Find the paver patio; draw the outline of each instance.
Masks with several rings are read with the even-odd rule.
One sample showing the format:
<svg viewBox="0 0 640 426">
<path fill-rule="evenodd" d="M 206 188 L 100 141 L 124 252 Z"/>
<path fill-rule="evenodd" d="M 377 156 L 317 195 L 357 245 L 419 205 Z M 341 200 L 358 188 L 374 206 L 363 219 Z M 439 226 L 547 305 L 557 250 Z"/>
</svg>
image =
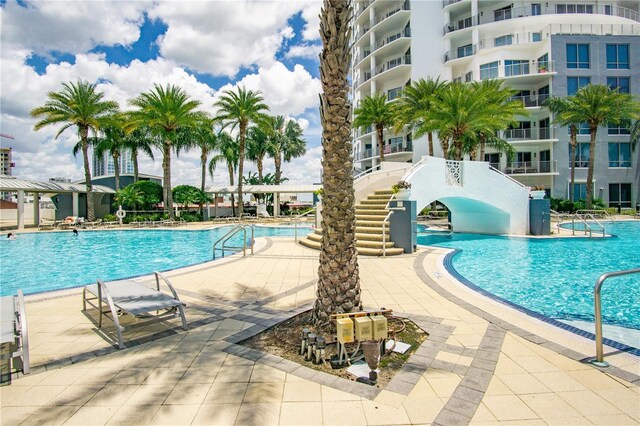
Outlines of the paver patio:
<svg viewBox="0 0 640 426">
<path fill-rule="evenodd" d="M 99 334 L 90 318 L 82 312 L 79 290 L 61 292 L 48 299 L 31 298 L 27 305 L 32 349 L 33 374 L 14 379 L 11 385 L 0 388 L 1 425 L 24 424 L 293 424 L 328 424 L 640 424 L 640 363 L 638 357 L 606 348 L 607 359 L 613 366 L 606 372 L 578 360 L 594 354 L 593 342 L 530 317 L 484 297 L 455 282 L 442 267 L 443 249 L 422 250 L 415 254 L 389 258 L 359 257 L 363 300 L 367 308 L 385 307 L 420 319 L 432 326 L 428 343 L 416 355 L 427 367 L 426 371 L 367 395 L 356 384 L 309 373 L 309 369 L 234 345 L 237 341 L 306 308 L 313 301 L 319 254 L 284 238 L 261 239 L 256 255 L 195 266 L 166 273 L 187 305 L 188 331 L 156 325 L 125 334 L 130 348 L 118 351 L 113 348 L 112 324 L 106 323 L 107 337 Z M 146 335 L 158 333 L 151 341 Z"/>
</svg>

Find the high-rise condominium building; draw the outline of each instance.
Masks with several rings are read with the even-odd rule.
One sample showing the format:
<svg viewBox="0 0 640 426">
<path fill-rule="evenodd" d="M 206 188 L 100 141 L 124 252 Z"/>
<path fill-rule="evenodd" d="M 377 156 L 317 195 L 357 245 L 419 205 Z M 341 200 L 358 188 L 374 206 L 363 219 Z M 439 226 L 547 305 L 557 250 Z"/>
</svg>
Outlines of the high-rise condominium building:
<svg viewBox="0 0 640 426">
<path fill-rule="evenodd" d="M 106 151 L 102 156 L 93 155 L 93 172 L 92 176 L 96 177 L 108 175 L 113 175 L 115 172 L 114 164 L 112 155 Z M 121 153 L 119 159 L 119 168 L 121 174 L 129 173 L 133 173 L 133 163 L 130 150 L 124 149 Z"/>
<path fill-rule="evenodd" d="M 580 128 L 577 152 L 575 187 L 570 189 L 569 135 L 567 127 L 558 127 L 544 102 L 548 97 L 573 95 L 579 88 L 591 83 L 608 85 L 625 93 L 640 94 L 640 2 L 636 0 L 573 1 L 417 0 L 375 0 L 355 2 L 352 79 L 354 106 L 366 95 L 384 93 L 392 102 L 405 86 L 418 79 L 431 77 L 451 81 L 468 82 L 496 78 L 517 91 L 517 96 L 530 115 L 518 118 L 518 124 L 500 135 L 518 151 L 512 162 L 498 152 L 487 150 L 483 160 L 528 186 L 543 185 L 553 197 L 568 198 L 572 189 L 577 199 L 586 197 L 587 163 L 589 159 L 588 129 Z M 637 155 L 632 152 L 627 128 L 622 125 L 599 128 L 595 157 L 594 196 L 613 206 L 630 207 L 640 202 L 640 172 Z M 398 133 L 385 129 L 384 136 L 385 161 L 415 162 L 428 153 L 426 137 L 414 140 L 408 130 Z M 375 129 L 354 132 L 355 168 L 363 170 L 375 167 L 379 161 Z M 443 156 L 436 138 L 434 155 Z"/>
</svg>

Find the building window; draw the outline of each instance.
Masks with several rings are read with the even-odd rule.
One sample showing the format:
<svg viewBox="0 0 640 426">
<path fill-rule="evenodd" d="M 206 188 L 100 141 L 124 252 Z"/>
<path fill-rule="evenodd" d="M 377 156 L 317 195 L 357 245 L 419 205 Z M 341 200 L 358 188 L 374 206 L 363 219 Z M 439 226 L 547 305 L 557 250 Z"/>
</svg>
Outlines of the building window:
<svg viewBox="0 0 640 426">
<path fill-rule="evenodd" d="M 630 143 L 626 142 L 618 143 L 620 142 L 611 142 L 608 144 L 609 158 L 609 167 L 620 167 L 627 168 L 631 167 L 631 148 Z"/>
<path fill-rule="evenodd" d="M 473 55 L 473 46 L 470 44 L 463 46 L 457 48 L 457 58 L 460 58 Z"/>
<path fill-rule="evenodd" d="M 586 187 L 586 183 L 574 183 L 573 194 L 573 199 L 576 200 L 586 200 L 586 196 L 587 192 Z"/>
<path fill-rule="evenodd" d="M 532 3 L 531 6 L 531 15 L 533 16 L 537 16 L 542 14 L 541 9 L 541 3 Z"/>
<path fill-rule="evenodd" d="M 590 57 L 589 44 L 566 44 L 567 62 L 567 68 L 572 69 L 586 69 L 590 68 Z"/>
<path fill-rule="evenodd" d="M 398 88 L 394 88 L 387 91 L 387 100 L 390 100 L 388 101 L 395 99 L 399 96 L 401 92 L 401 88 L 399 86 Z"/>
<path fill-rule="evenodd" d="M 513 41 L 513 37 L 510 33 L 509 35 L 505 35 L 498 37 L 495 38 L 494 42 L 494 46 L 497 47 L 502 46 L 511 45 Z"/>
<path fill-rule="evenodd" d="M 533 33 L 532 34 L 532 42 L 538 42 L 542 41 L 542 33 L 540 32 L 535 32 Z"/>
<path fill-rule="evenodd" d="M 470 71 L 469 72 L 465 74 L 465 82 L 472 82 L 473 80 L 473 73 L 474 72 Z"/>
<path fill-rule="evenodd" d="M 575 151 L 575 164 L 574 162 L 576 168 L 587 168 L 589 161 L 590 154 L 589 156 L 590 142 L 578 142 Z M 570 154 L 570 145 L 568 148 Z M 569 164 L 571 165 L 571 160 Z"/>
<path fill-rule="evenodd" d="M 614 124 L 609 124 L 608 127 L 608 135 L 629 135 L 630 133 L 630 123 L 628 122 L 620 122 L 622 123 Z"/>
<path fill-rule="evenodd" d="M 495 10 L 494 11 L 494 19 L 495 21 L 499 21 L 509 19 L 513 18 L 512 17 L 512 6 L 509 6 Z"/>
<path fill-rule="evenodd" d="M 530 68 L 528 60 L 505 60 L 505 77 L 512 76 L 525 75 L 530 73 Z"/>
<path fill-rule="evenodd" d="M 575 13 L 592 14 L 593 12 L 593 5 L 589 4 L 556 4 L 556 13 L 561 14 L 571 13 Z"/>
<path fill-rule="evenodd" d="M 621 207 L 631 207 L 631 183 L 613 183 L 609 185 L 609 207 L 617 207 L 619 203 Z"/>
<path fill-rule="evenodd" d="M 630 77 L 607 77 L 607 84 L 612 90 L 616 90 L 621 93 L 630 94 Z"/>
<path fill-rule="evenodd" d="M 590 84 L 590 77 L 567 77 L 567 96 L 573 96 L 580 89 Z"/>
<path fill-rule="evenodd" d="M 607 69 L 629 69 L 629 44 L 607 44 L 606 49 Z"/>
<path fill-rule="evenodd" d="M 481 65 L 480 66 L 480 78 L 481 80 L 493 78 L 498 78 L 498 73 L 499 63 L 500 62 L 497 61 L 489 63 Z"/>
</svg>

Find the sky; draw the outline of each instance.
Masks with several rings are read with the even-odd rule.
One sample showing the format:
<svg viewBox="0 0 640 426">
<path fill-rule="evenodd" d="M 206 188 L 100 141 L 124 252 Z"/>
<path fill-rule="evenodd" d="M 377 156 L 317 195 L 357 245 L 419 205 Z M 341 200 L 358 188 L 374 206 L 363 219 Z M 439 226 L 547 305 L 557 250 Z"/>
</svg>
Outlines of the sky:
<svg viewBox="0 0 640 426">
<path fill-rule="evenodd" d="M 117 101 L 122 110 L 130 109 L 128 100 L 153 88 L 154 83 L 179 85 L 193 98 L 201 102 L 200 110 L 215 114 L 213 105 L 222 93 L 240 86 L 261 92 L 273 115 L 283 115 L 297 121 L 303 128 L 307 146 L 306 155 L 283 165 L 283 175 L 292 183 L 301 184 L 319 182 L 321 166 L 320 125 L 318 109 L 320 86 L 317 56 L 322 48 L 318 32 L 321 0 L 244 0 L 158 1 L 136 0 L 87 1 L 55 0 L 24 1 L 0 0 L 0 132 L 13 135 L 15 140 L 0 138 L 0 146 L 13 148 L 14 176 L 46 181 L 51 177 L 63 177 L 78 181 L 84 177 L 81 156 L 74 157 L 71 150 L 78 140 L 76 131 L 70 128 L 55 138 L 61 126 L 51 126 L 34 132 L 35 119 L 30 117 L 29 111 L 46 103 L 48 92 L 62 90 L 62 84 L 80 79 L 95 83 L 106 99 Z M 192 150 L 172 155 L 172 184 L 190 184 L 199 186 L 200 161 L 198 151 Z M 140 173 L 162 175 L 161 156 L 158 151 L 154 161 L 143 156 L 140 160 Z M 208 176 L 207 185 L 228 185 L 227 168 L 222 165 L 216 171 L 212 181 Z M 266 159 L 264 173 L 274 171 L 273 159 Z M 255 171 L 255 164 L 247 163 L 244 170 Z"/>
</svg>

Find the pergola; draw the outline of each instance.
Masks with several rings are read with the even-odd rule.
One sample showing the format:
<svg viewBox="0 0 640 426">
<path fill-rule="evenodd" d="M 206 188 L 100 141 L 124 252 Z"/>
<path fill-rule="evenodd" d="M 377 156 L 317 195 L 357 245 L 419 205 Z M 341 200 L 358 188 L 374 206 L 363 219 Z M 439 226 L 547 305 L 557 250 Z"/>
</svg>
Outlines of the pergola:
<svg viewBox="0 0 640 426">
<path fill-rule="evenodd" d="M 274 194 L 274 215 L 279 215 L 279 204 L 280 194 L 287 193 L 293 194 L 304 193 L 311 193 L 322 188 L 322 184 L 312 184 L 308 185 L 243 185 L 243 194 Z M 218 211 L 218 195 L 236 194 L 238 190 L 237 186 L 211 186 L 205 191 L 214 195 L 215 205 L 215 214 L 217 217 Z"/>
<path fill-rule="evenodd" d="M 24 205 L 25 193 L 32 193 L 34 197 L 33 203 L 34 207 L 34 225 L 39 225 L 39 204 L 40 194 L 61 194 L 63 193 L 72 194 L 72 210 L 74 216 L 78 216 L 79 211 L 78 194 L 87 192 L 86 184 L 79 184 L 55 182 L 42 182 L 38 181 L 21 179 L 10 176 L 2 175 L 0 178 L 0 192 L 17 192 L 17 223 L 18 229 L 24 229 Z M 108 187 L 99 185 L 93 185 L 93 193 L 114 194 L 114 190 Z"/>
</svg>

